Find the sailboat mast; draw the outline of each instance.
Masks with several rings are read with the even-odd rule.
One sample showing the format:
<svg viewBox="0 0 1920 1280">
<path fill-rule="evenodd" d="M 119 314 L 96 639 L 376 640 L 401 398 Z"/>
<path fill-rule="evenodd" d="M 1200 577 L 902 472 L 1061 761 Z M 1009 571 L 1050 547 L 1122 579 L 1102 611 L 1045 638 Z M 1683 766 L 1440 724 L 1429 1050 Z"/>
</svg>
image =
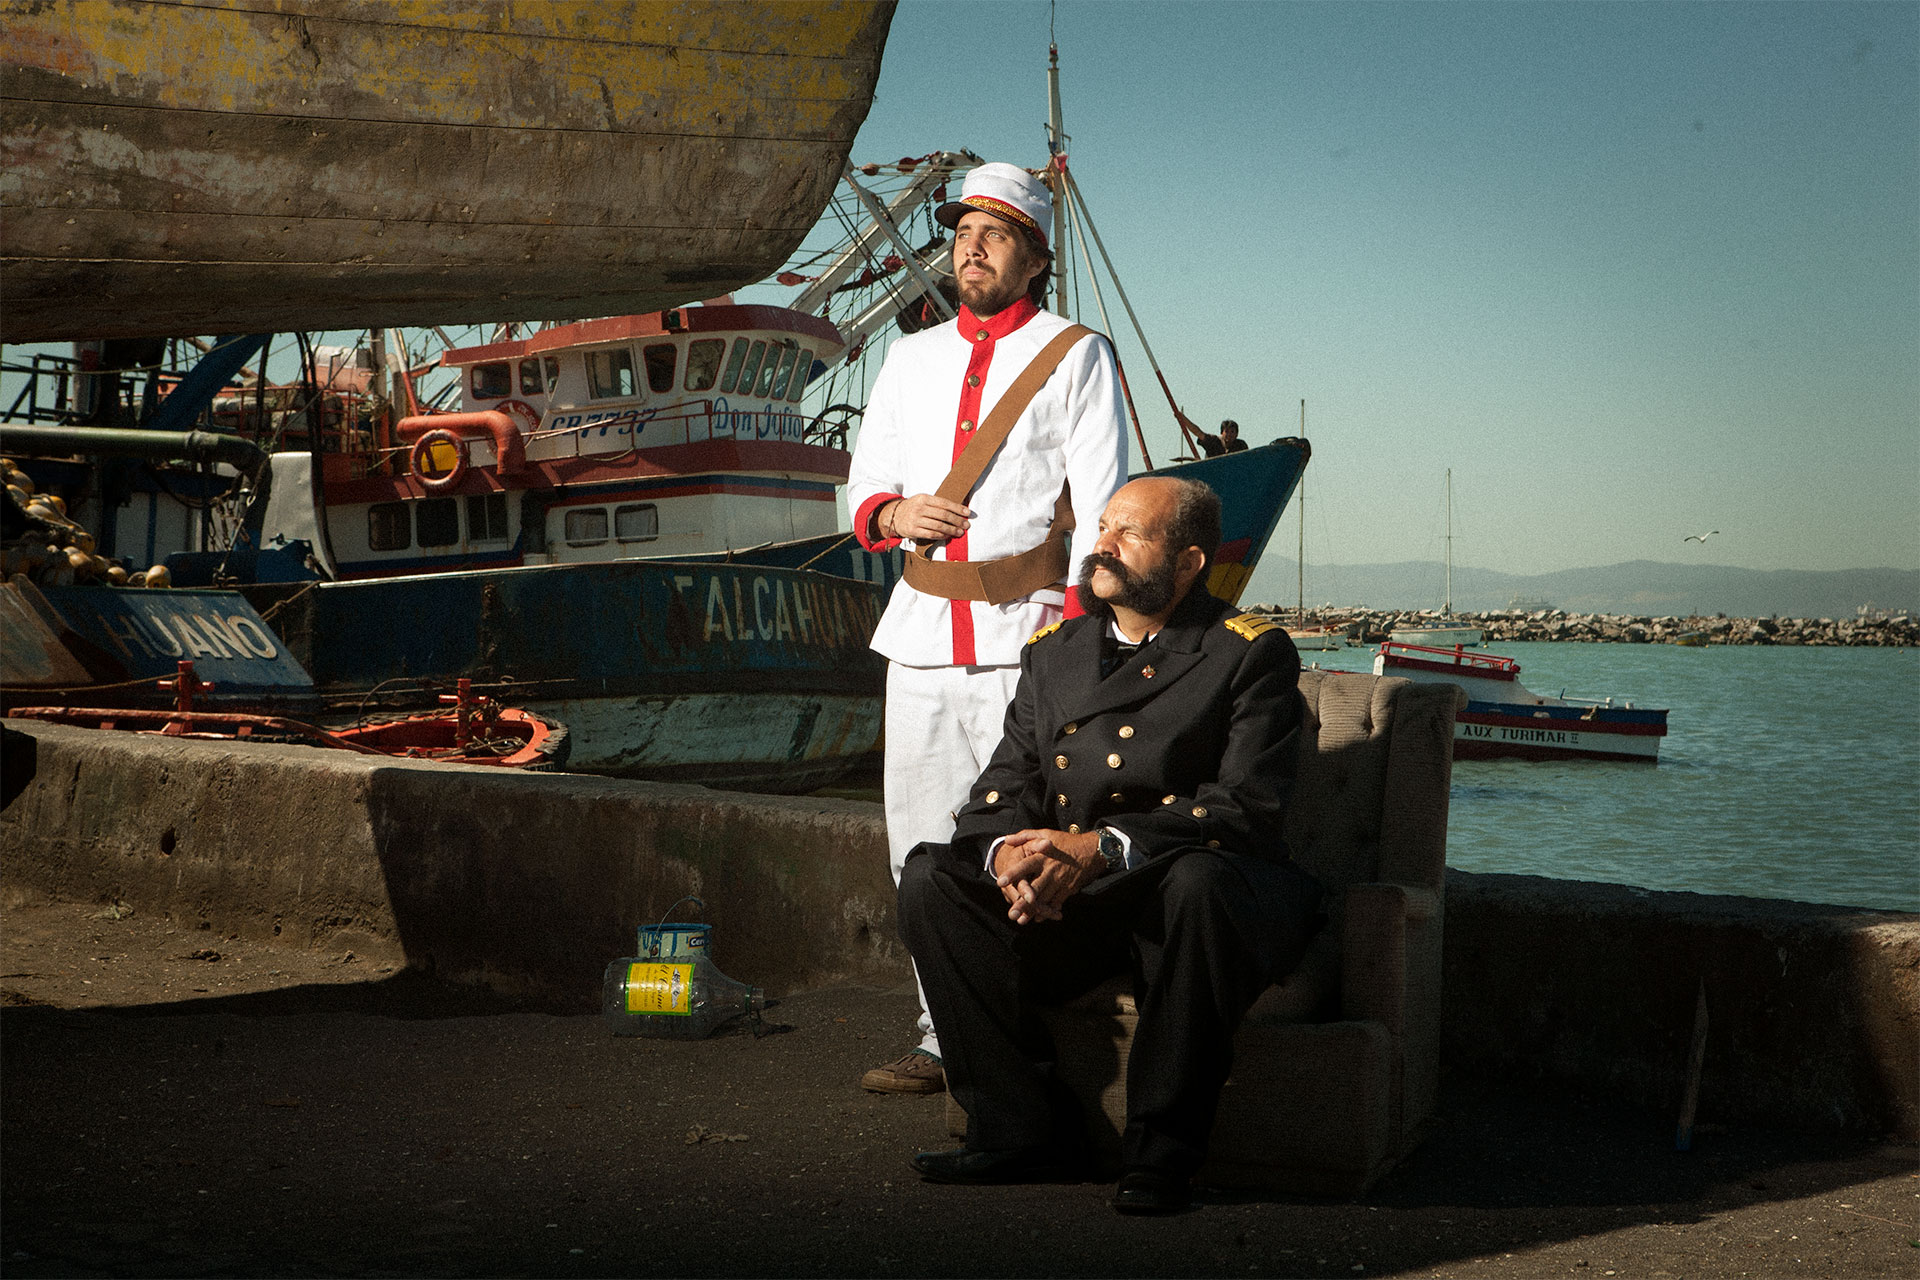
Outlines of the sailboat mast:
<svg viewBox="0 0 1920 1280">
<path fill-rule="evenodd" d="M 1305 496 L 1305 472 L 1303 467 L 1300 477 L 1297 495 L 1299 510 L 1299 535 L 1297 559 L 1298 581 L 1298 591 L 1296 615 L 1304 625 L 1304 518 Z M 1301 401 L 1301 438 L 1306 439 L 1305 422 L 1305 402 L 1304 397 Z"/>
<path fill-rule="evenodd" d="M 1451 470 L 1449 467 L 1445 472 L 1446 490 L 1446 537 L 1445 541 L 1446 561 L 1446 597 L 1444 609 L 1445 614 L 1450 617 L 1452 613 L 1451 597 L 1452 583 L 1452 545 L 1453 539 L 1452 528 Z"/>
</svg>

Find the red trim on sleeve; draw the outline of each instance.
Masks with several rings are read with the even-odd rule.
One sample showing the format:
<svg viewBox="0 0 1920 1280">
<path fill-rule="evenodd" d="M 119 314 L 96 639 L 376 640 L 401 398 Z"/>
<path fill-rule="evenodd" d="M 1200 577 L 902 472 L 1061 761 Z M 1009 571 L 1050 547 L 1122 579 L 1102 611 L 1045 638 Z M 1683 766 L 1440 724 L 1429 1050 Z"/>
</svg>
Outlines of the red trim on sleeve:
<svg viewBox="0 0 1920 1280">
<path fill-rule="evenodd" d="M 855 514 L 853 525 L 856 537 L 864 549 L 875 552 L 888 551 L 900 545 L 900 540 L 878 537 L 877 518 L 879 508 L 892 501 L 899 499 L 904 495 L 885 493 L 871 496 Z"/>
</svg>

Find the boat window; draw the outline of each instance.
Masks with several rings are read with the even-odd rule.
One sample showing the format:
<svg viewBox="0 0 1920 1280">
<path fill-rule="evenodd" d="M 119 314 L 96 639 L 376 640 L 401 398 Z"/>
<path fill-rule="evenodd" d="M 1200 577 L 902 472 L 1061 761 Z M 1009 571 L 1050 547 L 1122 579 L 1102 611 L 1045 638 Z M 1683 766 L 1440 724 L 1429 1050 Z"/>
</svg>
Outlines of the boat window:
<svg viewBox="0 0 1920 1280">
<path fill-rule="evenodd" d="M 587 353 L 587 361 L 592 397 L 598 399 L 636 396 L 637 386 L 631 350 L 622 348 Z"/>
<path fill-rule="evenodd" d="M 470 390 L 473 397 L 481 399 L 496 399 L 506 397 L 512 394 L 510 365 L 502 362 L 476 365 L 470 369 Z"/>
<path fill-rule="evenodd" d="M 772 384 L 780 366 L 780 361 L 776 360 L 774 353 L 780 349 L 777 345 L 770 349 L 760 371 L 757 390 L 752 393 L 756 398 L 765 398 L 771 395 Z M 792 350 L 788 348 L 786 352 L 787 360 L 791 360 Z"/>
<path fill-rule="evenodd" d="M 543 358 L 546 386 L 550 392 L 558 390 L 560 371 L 560 360 L 552 355 Z"/>
<path fill-rule="evenodd" d="M 711 389 L 717 380 L 721 361 L 725 352 L 726 344 L 724 339 L 706 339 L 693 342 L 688 349 L 687 369 L 684 388 L 692 392 L 702 392 Z"/>
<path fill-rule="evenodd" d="M 720 387 L 721 393 L 730 393 L 734 390 L 748 346 L 748 341 L 743 338 L 735 338 L 732 349 Z"/>
<path fill-rule="evenodd" d="M 615 537 L 621 542 L 645 541 L 658 539 L 658 510 L 655 504 L 639 504 L 618 507 L 615 512 Z"/>
<path fill-rule="evenodd" d="M 569 545 L 590 545 L 606 541 L 608 534 L 608 518 L 606 509 L 597 507 L 568 510 L 565 516 L 565 539 Z"/>
<path fill-rule="evenodd" d="M 801 348 L 796 362 L 791 383 L 788 389 L 788 400 L 798 401 L 804 393 L 811 375 L 813 360 L 813 354 L 809 349 Z"/>
<path fill-rule="evenodd" d="M 670 392 L 674 384 L 674 374 L 677 357 L 677 347 L 671 343 L 649 345 L 642 349 L 649 387 L 653 393 L 660 394 Z"/>
<path fill-rule="evenodd" d="M 519 365 L 519 373 L 520 393 L 527 395 L 540 395 L 544 393 L 545 387 L 542 375 L 541 362 L 538 357 L 520 360 Z"/>
<path fill-rule="evenodd" d="M 756 374 L 766 345 L 764 341 L 755 340 L 751 345 L 742 368 L 737 386 L 738 393 L 744 396 L 751 395 Z"/>
<path fill-rule="evenodd" d="M 455 498 L 447 497 L 420 500 L 416 505 L 415 522 L 418 545 L 424 548 L 456 545 L 459 540 L 458 504 Z"/>
<path fill-rule="evenodd" d="M 778 400 L 786 397 L 788 383 L 794 368 L 796 357 L 798 353 L 796 348 L 789 347 L 784 352 L 770 393 L 772 398 Z"/>
<path fill-rule="evenodd" d="M 504 541 L 509 537 L 508 527 L 506 493 L 494 492 L 485 494 L 468 495 L 466 499 L 468 534 L 471 541 Z"/>
<path fill-rule="evenodd" d="M 404 503 L 391 502 L 372 505 L 368 513 L 368 544 L 371 550 L 382 551 L 407 549 L 411 544 L 410 518 Z"/>
</svg>

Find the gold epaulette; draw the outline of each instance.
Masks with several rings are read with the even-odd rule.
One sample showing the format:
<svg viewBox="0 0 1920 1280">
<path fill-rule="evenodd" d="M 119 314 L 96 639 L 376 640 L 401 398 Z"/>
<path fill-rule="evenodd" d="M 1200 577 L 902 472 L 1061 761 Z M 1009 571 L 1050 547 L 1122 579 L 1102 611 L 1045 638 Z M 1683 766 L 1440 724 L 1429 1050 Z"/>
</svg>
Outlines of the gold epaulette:
<svg viewBox="0 0 1920 1280">
<path fill-rule="evenodd" d="M 1062 625 L 1064 620 L 1053 623 L 1039 630 L 1028 639 L 1027 644 L 1033 644 L 1059 629 Z"/>
<path fill-rule="evenodd" d="M 1265 632 L 1281 629 L 1280 625 L 1265 615 L 1250 612 L 1224 619 L 1223 626 L 1250 642 Z"/>
</svg>

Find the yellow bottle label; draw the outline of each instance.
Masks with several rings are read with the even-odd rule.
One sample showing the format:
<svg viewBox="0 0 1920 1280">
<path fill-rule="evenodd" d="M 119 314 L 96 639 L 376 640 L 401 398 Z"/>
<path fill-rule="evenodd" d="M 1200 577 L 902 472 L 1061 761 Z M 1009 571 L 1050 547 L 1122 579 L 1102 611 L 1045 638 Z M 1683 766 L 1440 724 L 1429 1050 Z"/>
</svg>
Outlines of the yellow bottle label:
<svg viewBox="0 0 1920 1280">
<path fill-rule="evenodd" d="M 690 995 L 695 965 L 651 962 L 637 962 L 629 965 L 625 989 L 625 1007 L 627 1013 L 691 1016 Z"/>
</svg>

